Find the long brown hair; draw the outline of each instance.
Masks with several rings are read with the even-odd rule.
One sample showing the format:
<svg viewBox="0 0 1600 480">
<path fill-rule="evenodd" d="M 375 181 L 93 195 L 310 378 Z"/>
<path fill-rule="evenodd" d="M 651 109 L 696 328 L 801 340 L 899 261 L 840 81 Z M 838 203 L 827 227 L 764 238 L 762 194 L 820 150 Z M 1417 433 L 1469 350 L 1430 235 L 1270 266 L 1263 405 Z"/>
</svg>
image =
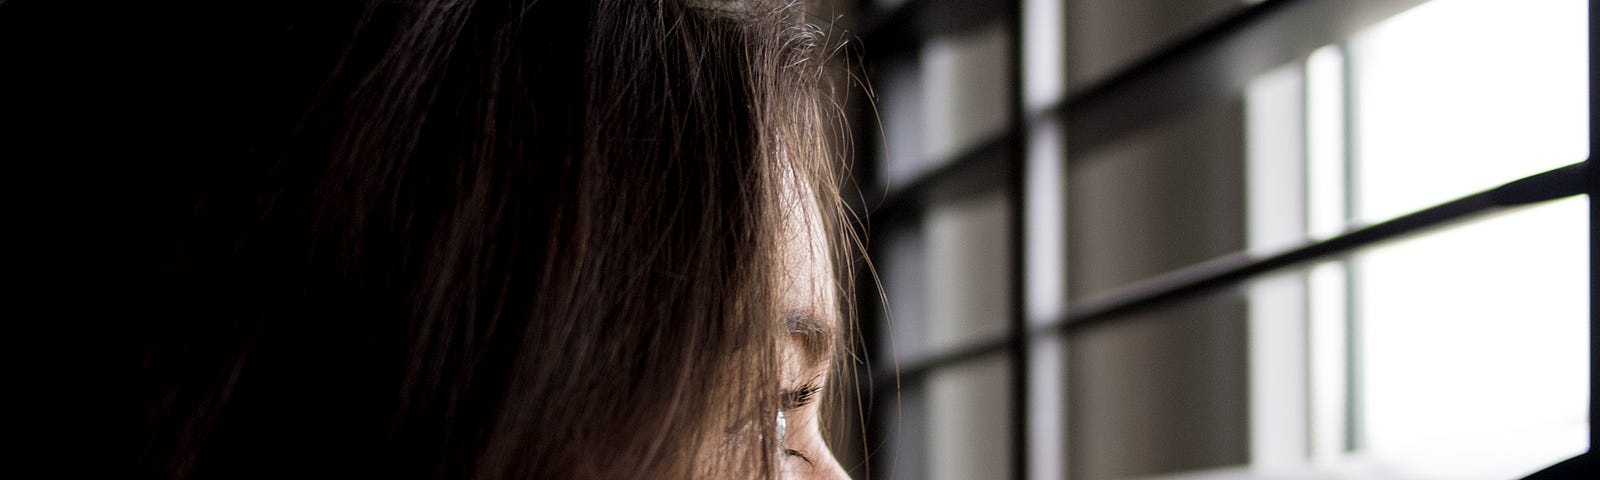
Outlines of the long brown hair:
<svg viewBox="0 0 1600 480">
<path fill-rule="evenodd" d="M 110 2 L 103 4 L 14 0 L 0 4 L 0 65 L 7 65 L 0 106 L 9 135 L 0 157 L 73 173 L 75 192 L 50 218 L 74 220 L 45 239 L 93 277 L 51 277 L 45 288 L 96 300 L 64 305 L 55 312 L 93 345 L 75 354 L 96 413 L 73 447 L 122 476 L 161 478 L 410 477 L 447 478 L 758 478 L 776 473 L 777 343 L 782 332 L 773 292 L 780 189 L 786 176 L 805 182 L 839 233 L 838 174 L 828 140 L 834 116 L 822 89 L 826 42 L 795 5 L 681 0 Z"/>
</svg>

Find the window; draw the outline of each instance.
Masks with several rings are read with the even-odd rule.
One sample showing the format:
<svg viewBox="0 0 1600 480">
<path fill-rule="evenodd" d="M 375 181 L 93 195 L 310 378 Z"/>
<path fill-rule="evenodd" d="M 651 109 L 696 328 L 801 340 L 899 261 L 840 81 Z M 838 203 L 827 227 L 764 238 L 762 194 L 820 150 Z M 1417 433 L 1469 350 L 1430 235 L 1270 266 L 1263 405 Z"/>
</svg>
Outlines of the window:
<svg viewBox="0 0 1600 480">
<path fill-rule="evenodd" d="M 1591 124 L 1587 2 L 1464 0 L 1022 0 L 997 4 L 973 0 L 868 1 L 859 32 L 877 105 L 855 122 L 873 253 L 888 302 L 862 295 L 873 378 L 867 446 L 873 478 L 1518 478 L 1587 451 L 1594 435 L 1589 416 L 1593 304 Z"/>
</svg>

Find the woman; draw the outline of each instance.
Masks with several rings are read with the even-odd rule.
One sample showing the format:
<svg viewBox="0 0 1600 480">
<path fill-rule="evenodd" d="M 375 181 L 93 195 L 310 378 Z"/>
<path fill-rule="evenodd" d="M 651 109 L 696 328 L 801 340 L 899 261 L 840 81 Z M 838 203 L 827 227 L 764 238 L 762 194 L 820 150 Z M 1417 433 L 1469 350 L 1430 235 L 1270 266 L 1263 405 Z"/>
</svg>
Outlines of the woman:
<svg viewBox="0 0 1600 480">
<path fill-rule="evenodd" d="M 38 179 L 58 207 L 29 228 L 58 262 L 38 281 L 42 292 L 69 293 L 52 314 L 73 328 L 72 383 L 87 386 L 69 447 L 90 467 L 131 478 L 746 478 L 843 476 L 818 431 L 818 393 L 839 382 L 830 373 L 850 330 L 839 305 L 845 288 L 837 180 L 827 133 L 834 119 L 823 91 L 823 39 L 793 5 L 703 0 L 423 0 L 208 2 L 74 2 L 13 0 L 0 3 L 0 61 L 9 66 L 0 96 L 6 139 L 0 156 L 45 169 L 21 177 Z"/>
</svg>

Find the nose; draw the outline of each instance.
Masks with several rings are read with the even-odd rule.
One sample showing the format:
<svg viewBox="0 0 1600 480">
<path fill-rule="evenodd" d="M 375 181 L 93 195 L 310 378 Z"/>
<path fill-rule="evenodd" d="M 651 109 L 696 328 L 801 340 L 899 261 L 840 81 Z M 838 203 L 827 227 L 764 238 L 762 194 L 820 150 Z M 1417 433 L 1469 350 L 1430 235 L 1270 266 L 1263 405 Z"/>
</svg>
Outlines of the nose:
<svg viewBox="0 0 1600 480">
<path fill-rule="evenodd" d="M 815 459 L 815 463 L 809 471 L 799 477 L 808 480 L 833 480 L 842 479 L 847 480 L 851 478 L 838 462 L 832 452 L 824 447 L 824 451 Z"/>
<path fill-rule="evenodd" d="M 830 453 L 825 459 L 820 474 L 817 478 L 821 479 L 838 480 L 849 480 L 850 476 Z"/>
</svg>

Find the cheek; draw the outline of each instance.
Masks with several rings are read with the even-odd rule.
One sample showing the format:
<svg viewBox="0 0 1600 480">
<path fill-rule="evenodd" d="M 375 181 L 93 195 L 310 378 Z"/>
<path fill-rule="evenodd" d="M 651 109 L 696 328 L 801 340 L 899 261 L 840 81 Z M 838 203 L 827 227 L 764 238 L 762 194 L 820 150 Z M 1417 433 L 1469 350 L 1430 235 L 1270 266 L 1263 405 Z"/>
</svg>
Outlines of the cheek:
<svg viewBox="0 0 1600 480">
<path fill-rule="evenodd" d="M 788 429 L 787 447 L 805 452 L 814 459 L 826 448 L 820 429 L 818 418 L 818 406 L 810 405 L 794 413 L 794 418 L 790 419 Z"/>
<path fill-rule="evenodd" d="M 784 473 L 782 477 L 787 480 L 812 479 L 846 479 L 850 478 L 835 458 L 823 438 L 818 427 L 816 406 L 808 406 L 804 415 L 797 412 L 786 448 L 802 451 L 813 462 L 807 463 L 797 458 L 786 459 L 783 469 Z"/>
</svg>

